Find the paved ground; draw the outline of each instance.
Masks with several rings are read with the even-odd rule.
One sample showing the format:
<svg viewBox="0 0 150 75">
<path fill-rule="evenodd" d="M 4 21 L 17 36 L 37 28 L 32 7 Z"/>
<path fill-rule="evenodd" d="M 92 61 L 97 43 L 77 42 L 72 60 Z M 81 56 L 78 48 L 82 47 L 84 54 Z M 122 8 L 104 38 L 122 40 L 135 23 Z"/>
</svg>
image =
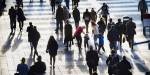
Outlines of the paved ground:
<svg viewBox="0 0 150 75">
<path fill-rule="evenodd" d="M 63 37 L 59 36 L 56 36 L 54 31 L 55 29 L 55 15 L 52 15 L 50 6 L 49 5 L 49 0 L 47 0 L 42 3 L 39 2 L 39 0 L 34 0 L 33 3 L 30 3 L 29 0 L 23 0 L 24 2 L 24 10 L 23 8 L 26 17 L 27 17 L 22 34 L 23 35 L 19 34 L 19 28 L 17 23 L 17 30 L 15 36 L 9 36 L 10 31 L 9 22 L 8 10 L 10 6 L 15 4 L 15 0 L 7 0 L 7 6 L 6 11 L 5 11 L 3 16 L 0 17 L 0 75 L 13 75 L 16 71 L 16 67 L 18 63 L 20 63 L 21 57 L 25 57 L 27 61 L 26 63 L 30 66 L 33 64 L 32 61 L 32 57 L 30 53 L 30 47 L 28 41 L 26 29 L 28 25 L 29 22 L 33 22 L 33 25 L 36 25 L 41 35 L 41 37 L 38 46 L 38 50 L 39 54 L 43 57 L 43 61 L 46 62 L 47 67 L 46 74 L 47 75 L 88 75 L 88 68 L 86 64 L 85 57 L 85 52 L 83 47 L 81 58 L 80 56 L 79 58 L 78 51 L 76 45 L 73 45 L 72 49 L 70 51 L 66 51 L 64 50 L 63 41 L 62 42 Z M 140 14 L 137 10 L 137 8 L 138 0 L 82 0 L 79 4 L 79 8 L 81 12 L 85 11 L 85 8 L 91 9 L 92 7 L 96 9 L 97 11 L 104 1 L 105 2 L 110 6 L 110 15 L 116 23 L 117 18 L 121 18 L 124 16 L 129 16 L 133 17 L 133 21 L 136 22 L 137 26 L 137 35 L 135 36 L 135 40 L 136 42 L 140 42 L 146 40 L 150 39 L 149 38 L 145 38 L 142 34 L 142 27 L 140 19 Z M 147 44 L 138 45 L 134 47 L 135 51 L 131 51 L 127 44 L 128 43 L 124 43 L 122 48 L 124 49 L 122 50 L 118 50 L 118 54 L 121 55 L 126 55 L 129 59 L 131 62 L 133 66 L 133 75 L 144 75 L 144 73 L 150 69 L 150 55 Z M 48 40 L 50 35 L 54 35 L 58 42 L 60 47 L 58 53 L 56 62 L 56 66 L 55 70 L 50 69 L 49 60 L 49 55 L 45 53 L 47 42 Z M 107 72 L 107 67 L 105 63 L 105 61 L 110 52 L 108 44 L 107 38 L 105 38 L 105 45 L 106 51 L 102 56 L 101 54 L 98 69 L 98 75 L 108 75 Z M 74 23 L 72 18 L 71 17 L 71 22 L 74 27 Z M 80 24 L 84 26 L 83 20 L 81 20 Z M 150 1 L 146 0 L 148 4 L 150 8 Z M 69 11 L 72 12 L 72 10 Z M 63 4 L 64 6 L 64 1 Z"/>
</svg>

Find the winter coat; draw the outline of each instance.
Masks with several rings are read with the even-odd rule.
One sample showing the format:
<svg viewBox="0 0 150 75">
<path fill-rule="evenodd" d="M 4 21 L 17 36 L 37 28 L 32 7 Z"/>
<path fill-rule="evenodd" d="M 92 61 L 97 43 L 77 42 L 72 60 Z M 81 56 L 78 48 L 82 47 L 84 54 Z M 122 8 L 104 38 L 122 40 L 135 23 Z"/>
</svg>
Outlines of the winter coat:
<svg viewBox="0 0 150 75">
<path fill-rule="evenodd" d="M 88 21 L 88 23 L 91 19 L 91 17 L 90 12 L 85 12 L 84 11 L 83 16 L 84 21 Z"/>
<path fill-rule="evenodd" d="M 76 22 L 80 21 L 80 11 L 78 9 L 74 9 L 73 12 L 73 17 L 75 21 Z"/>
<path fill-rule="evenodd" d="M 60 21 L 64 20 L 64 14 L 63 13 L 64 11 L 62 7 L 58 7 L 56 11 L 56 20 Z"/>
<path fill-rule="evenodd" d="M 49 50 L 48 51 L 51 56 L 56 56 L 57 54 L 58 46 L 58 42 L 57 44 L 56 40 L 52 40 L 54 41 L 49 41 L 47 45 L 47 49 L 45 50 Z"/>
<path fill-rule="evenodd" d="M 66 24 L 65 27 L 65 37 L 66 41 L 71 41 L 72 39 L 72 28 L 71 24 Z"/>
</svg>

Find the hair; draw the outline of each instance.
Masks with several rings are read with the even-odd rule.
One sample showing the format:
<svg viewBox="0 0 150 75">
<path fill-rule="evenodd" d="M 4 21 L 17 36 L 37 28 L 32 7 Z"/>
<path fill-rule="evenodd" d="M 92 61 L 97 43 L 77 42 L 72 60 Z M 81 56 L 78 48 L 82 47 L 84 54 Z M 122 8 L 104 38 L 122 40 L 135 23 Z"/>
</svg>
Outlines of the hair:
<svg viewBox="0 0 150 75">
<path fill-rule="evenodd" d="M 23 57 L 21 61 L 23 63 L 25 63 L 25 58 Z"/>
</svg>

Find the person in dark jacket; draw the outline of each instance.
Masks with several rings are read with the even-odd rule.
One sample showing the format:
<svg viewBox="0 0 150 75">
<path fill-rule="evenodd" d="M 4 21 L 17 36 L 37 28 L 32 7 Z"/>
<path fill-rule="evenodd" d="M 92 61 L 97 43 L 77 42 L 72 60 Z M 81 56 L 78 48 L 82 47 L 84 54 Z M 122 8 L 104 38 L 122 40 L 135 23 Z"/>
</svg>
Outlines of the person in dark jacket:
<svg viewBox="0 0 150 75">
<path fill-rule="evenodd" d="M 50 4 L 52 8 L 52 14 L 56 13 L 55 12 L 55 2 L 57 1 L 53 0 L 50 0 Z"/>
<path fill-rule="evenodd" d="M 104 19 L 106 23 L 107 26 L 107 18 L 109 14 L 109 6 L 105 3 L 104 2 L 102 6 L 98 11 L 98 13 L 101 9 L 101 14 Z"/>
<path fill-rule="evenodd" d="M 99 60 L 98 54 L 97 51 L 94 51 L 92 46 L 90 46 L 89 50 L 86 54 L 86 61 L 89 68 L 89 74 L 92 75 L 94 73 L 92 72 L 97 72 L 97 68 Z"/>
<path fill-rule="evenodd" d="M 64 30 L 65 28 L 65 32 L 64 35 L 65 33 L 64 45 L 65 43 L 68 51 L 68 47 L 72 47 L 71 46 L 73 40 L 72 33 L 72 26 L 67 19 L 65 27 Z"/>
<path fill-rule="evenodd" d="M 141 13 L 141 21 L 143 21 L 143 15 L 147 13 L 148 13 L 148 8 L 147 4 L 145 0 L 140 0 L 138 4 L 138 11 L 142 12 Z"/>
<path fill-rule="evenodd" d="M 37 48 L 38 42 L 40 38 L 40 34 L 37 30 L 36 26 L 34 26 L 34 29 L 33 34 L 34 34 L 33 38 L 32 43 L 34 50 L 34 57 L 33 57 L 35 60 L 35 55 L 39 56 L 38 55 Z"/>
<path fill-rule="evenodd" d="M 28 32 L 28 41 L 30 44 L 31 50 L 31 52 L 32 54 L 33 46 L 32 42 L 34 38 L 33 39 L 34 33 L 33 35 L 34 29 L 32 23 L 33 22 L 29 22 L 29 26 L 28 26 L 26 31 Z"/>
<path fill-rule="evenodd" d="M 117 42 L 119 38 L 118 35 L 119 35 L 115 27 L 116 26 L 112 26 L 112 28 L 108 31 L 107 38 L 109 40 L 110 46 L 109 44 L 111 51 L 112 49 L 116 50 L 117 48 Z"/>
<path fill-rule="evenodd" d="M 99 27 L 99 32 L 103 34 L 104 34 L 106 28 L 106 24 L 104 20 L 104 18 L 100 18 L 100 22 L 99 20 L 97 23 Z"/>
<path fill-rule="evenodd" d="M 75 23 L 75 24 L 76 29 L 79 25 L 80 17 L 80 12 L 77 7 L 76 5 L 72 13 L 73 15 L 73 16 Z"/>
<path fill-rule="evenodd" d="M 22 9 L 20 8 L 18 8 L 17 12 L 17 16 L 18 18 L 17 19 L 19 23 L 20 32 L 21 31 L 23 30 L 24 22 L 26 19 L 24 15 L 24 13 Z"/>
<path fill-rule="evenodd" d="M 123 56 L 123 60 L 121 62 L 120 61 L 118 65 L 119 73 L 118 75 L 131 75 L 133 74 L 129 71 L 133 68 L 132 67 L 130 63 L 126 58 L 127 57 Z"/>
<path fill-rule="evenodd" d="M 25 64 L 25 58 L 23 57 L 21 61 L 21 64 L 18 64 L 17 68 L 17 72 L 19 72 L 19 75 L 28 75 L 28 73 L 29 69 L 27 64 Z"/>
<path fill-rule="evenodd" d="M 50 36 L 47 46 L 46 52 L 48 52 L 50 56 L 50 65 L 54 67 L 52 68 L 55 68 L 55 56 L 57 55 L 58 45 L 57 41 L 55 40 L 54 36 Z M 52 62 L 52 58 L 53 60 L 53 65 Z"/>
<path fill-rule="evenodd" d="M 113 18 L 110 18 L 107 26 L 107 30 L 109 31 L 114 24 L 115 26 L 115 24 L 112 19 Z"/>
<path fill-rule="evenodd" d="M 129 46 L 132 50 L 133 49 L 134 37 L 134 36 L 136 33 L 135 28 L 136 30 L 136 25 L 132 20 L 132 18 L 130 18 L 128 22 L 126 24 L 126 37 L 129 44 Z"/>
<path fill-rule="evenodd" d="M 16 3 L 18 8 L 21 7 L 23 8 L 23 0 L 16 0 Z"/>
<path fill-rule="evenodd" d="M 120 44 L 120 48 L 122 45 L 122 36 L 125 28 L 124 27 L 123 23 L 119 17 L 118 21 L 115 26 L 117 27 L 115 27 L 117 30 L 119 39 L 118 40 Z"/>
<path fill-rule="evenodd" d="M 46 70 L 46 66 L 45 62 L 42 61 L 42 57 L 40 56 L 38 56 L 37 61 L 38 62 L 33 63 L 35 64 L 31 66 L 29 72 L 29 74 L 27 75 L 44 75 Z"/>
<path fill-rule="evenodd" d="M 95 10 L 93 9 L 95 8 L 92 8 L 90 13 L 91 15 L 91 19 L 92 21 L 90 22 L 96 22 L 97 18 L 97 14 Z"/>
<path fill-rule="evenodd" d="M 14 33 L 15 33 L 16 27 L 16 15 L 17 13 L 14 7 L 13 6 L 9 9 L 9 13 L 8 14 L 10 18 L 10 22 L 11 34 Z"/>
<path fill-rule="evenodd" d="M 120 61 L 119 56 L 115 50 L 112 50 L 111 52 L 111 56 L 110 54 L 106 61 L 106 63 L 108 67 L 108 74 L 111 75 L 115 74 L 116 75 L 118 71 L 117 72 L 118 69 L 117 68 L 119 61 Z"/>
<path fill-rule="evenodd" d="M 59 28 L 62 34 L 63 31 L 63 22 L 64 18 L 63 9 L 60 4 L 59 6 L 58 4 L 58 7 L 56 11 L 56 34 L 58 34 L 58 33 Z"/>
<path fill-rule="evenodd" d="M 65 0 L 66 6 L 69 10 L 69 6 L 70 0 Z"/>
<path fill-rule="evenodd" d="M 86 10 L 83 14 L 83 18 L 85 22 L 86 28 L 86 33 L 88 33 L 88 31 L 89 23 L 91 19 L 91 15 L 89 11 L 88 10 L 87 8 Z"/>
</svg>

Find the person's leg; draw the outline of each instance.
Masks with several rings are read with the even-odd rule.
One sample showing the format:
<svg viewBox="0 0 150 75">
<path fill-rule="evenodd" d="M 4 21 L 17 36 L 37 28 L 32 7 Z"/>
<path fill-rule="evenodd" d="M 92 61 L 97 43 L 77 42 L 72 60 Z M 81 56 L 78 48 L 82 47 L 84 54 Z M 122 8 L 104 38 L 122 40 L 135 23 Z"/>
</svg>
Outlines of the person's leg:
<svg viewBox="0 0 150 75">
<path fill-rule="evenodd" d="M 28 42 L 30 43 L 31 50 L 31 54 L 33 50 L 33 46 L 32 42 Z"/>
<path fill-rule="evenodd" d="M 16 20 L 14 20 L 14 28 L 13 26 L 14 30 L 14 34 L 16 30 Z"/>
<path fill-rule="evenodd" d="M 60 30 L 62 34 L 63 32 L 63 21 L 60 21 Z"/>
<path fill-rule="evenodd" d="M 24 21 L 21 21 L 22 25 L 22 29 L 23 31 Z"/>
<path fill-rule="evenodd" d="M 52 66 L 52 56 L 50 54 L 50 66 Z"/>
<path fill-rule="evenodd" d="M 11 19 L 10 22 L 11 34 L 13 33 L 13 21 Z"/>
<path fill-rule="evenodd" d="M 55 29 L 56 33 L 57 35 L 58 33 L 60 21 L 58 20 L 56 20 L 56 31 Z"/>
<path fill-rule="evenodd" d="M 96 72 L 97 74 L 97 66 L 94 66 L 93 68 L 93 72 Z"/>
<path fill-rule="evenodd" d="M 89 22 L 85 21 L 86 29 L 86 33 L 88 33 L 88 23 Z"/>
<path fill-rule="evenodd" d="M 21 32 L 22 25 L 21 27 L 21 21 L 17 21 L 19 22 L 19 27 Z"/>
<path fill-rule="evenodd" d="M 92 69 L 93 68 L 89 67 L 89 74 L 92 75 Z"/>
<path fill-rule="evenodd" d="M 79 36 L 79 51 L 81 54 L 81 48 L 82 42 L 82 38 L 83 37 Z"/>
<path fill-rule="evenodd" d="M 53 68 L 55 68 L 55 56 L 53 56 Z"/>
</svg>

